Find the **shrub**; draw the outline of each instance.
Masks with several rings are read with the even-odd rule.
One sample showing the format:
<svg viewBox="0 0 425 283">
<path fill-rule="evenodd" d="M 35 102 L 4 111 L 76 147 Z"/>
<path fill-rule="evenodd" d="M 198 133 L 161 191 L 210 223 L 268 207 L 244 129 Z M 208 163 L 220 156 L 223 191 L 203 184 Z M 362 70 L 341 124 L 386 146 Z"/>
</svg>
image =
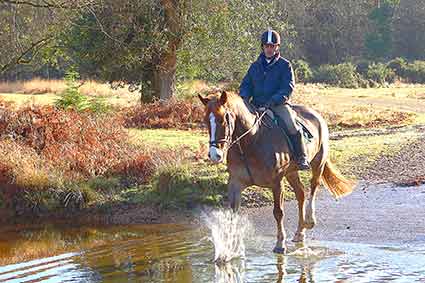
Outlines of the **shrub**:
<svg viewBox="0 0 425 283">
<path fill-rule="evenodd" d="M 395 80 L 395 72 L 386 65 L 382 63 L 372 63 L 372 64 L 368 66 L 368 69 L 366 74 L 366 78 L 375 82 L 379 84 L 383 84 L 387 82 L 392 84 Z"/>
<path fill-rule="evenodd" d="M 355 88 L 359 87 L 359 82 L 360 78 L 358 74 L 354 65 L 350 63 L 342 63 L 344 64 L 332 65 L 323 65 L 318 68 L 314 73 L 313 82 L 324 83 L 341 87 L 350 88 Z"/>
<path fill-rule="evenodd" d="M 387 63 L 388 68 L 389 68 L 394 71 L 395 74 L 400 77 L 403 77 L 403 72 L 404 68 L 406 68 L 407 64 L 407 62 L 404 58 L 398 57 L 392 60 Z"/>
<path fill-rule="evenodd" d="M 55 101 L 55 106 L 61 109 L 65 110 L 69 109 L 79 111 L 90 111 L 96 113 L 103 113 L 110 112 L 111 108 L 106 101 L 106 97 L 96 96 L 89 98 L 83 94 L 79 90 L 80 86 L 78 82 L 79 74 L 73 71 L 67 73 L 65 79 L 67 88 L 61 93 L 59 98 Z"/>
<path fill-rule="evenodd" d="M 55 106 L 61 109 L 72 109 L 78 111 L 82 111 L 88 108 L 89 104 L 86 96 L 80 93 L 78 89 L 79 87 L 77 81 L 79 77 L 78 73 L 73 71 L 69 71 L 66 75 L 65 79 L 67 87 L 61 94 L 59 98 L 55 102 Z"/>
<path fill-rule="evenodd" d="M 371 62 L 366 60 L 362 60 L 356 64 L 356 72 L 361 75 L 364 76 L 366 76 L 369 66 L 371 63 Z"/>
<path fill-rule="evenodd" d="M 408 64 L 404 67 L 403 66 L 402 74 L 403 72 L 403 77 L 407 79 L 409 82 L 414 83 L 425 83 L 425 61 L 419 61 L 417 60 L 413 62 Z"/>
<path fill-rule="evenodd" d="M 203 123 L 204 113 L 203 107 L 198 104 L 191 103 L 193 102 L 177 100 L 174 99 L 166 102 L 158 101 L 151 103 L 143 104 L 133 107 L 128 108 L 123 110 L 126 127 L 141 128 L 173 128 L 186 129 L 196 127 Z"/>
<path fill-rule="evenodd" d="M 295 60 L 292 65 L 294 70 L 295 78 L 296 76 L 296 81 L 304 82 L 305 83 L 311 81 L 313 74 L 312 70 L 311 70 L 309 65 L 306 61 L 302 60 Z"/>
<path fill-rule="evenodd" d="M 178 166 L 169 166 L 161 168 L 154 177 L 154 190 L 158 195 L 161 207 L 174 208 L 190 208 L 200 204 L 212 204 L 217 205 L 221 203 L 227 191 L 227 174 L 224 166 L 211 166 L 198 164 L 195 170 L 192 165 L 183 164 Z"/>
<path fill-rule="evenodd" d="M 2 124 L 0 136 L 9 137 L 15 141 L 30 148 L 66 173 L 71 177 L 71 175 L 85 177 L 98 176 L 110 171 L 121 163 L 137 156 L 137 151 L 128 144 L 128 135 L 122 124 L 121 120 L 116 117 L 97 116 L 90 113 L 81 113 L 71 110 L 65 111 L 49 106 L 38 107 L 34 106 L 20 109 L 10 113 Z"/>
</svg>

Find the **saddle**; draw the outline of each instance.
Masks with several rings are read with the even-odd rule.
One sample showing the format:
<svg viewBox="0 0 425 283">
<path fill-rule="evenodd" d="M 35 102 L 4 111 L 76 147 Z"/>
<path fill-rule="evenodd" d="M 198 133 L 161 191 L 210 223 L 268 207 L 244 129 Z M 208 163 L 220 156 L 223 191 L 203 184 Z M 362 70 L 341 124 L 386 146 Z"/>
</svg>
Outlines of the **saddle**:
<svg viewBox="0 0 425 283">
<path fill-rule="evenodd" d="M 269 109 L 262 110 L 264 111 L 259 110 L 261 113 L 265 111 L 267 116 L 271 119 L 271 121 L 273 124 L 278 126 L 285 134 L 285 135 L 289 137 L 286 125 L 282 119 L 270 109 Z M 304 124 L 302 119 L 298 117 L 297 116 L 295 120 L 297 125 L 301 130 L 306 143 L 310 143 L 314 137 L 313 135 L 306 125 Z"/>
</svg>

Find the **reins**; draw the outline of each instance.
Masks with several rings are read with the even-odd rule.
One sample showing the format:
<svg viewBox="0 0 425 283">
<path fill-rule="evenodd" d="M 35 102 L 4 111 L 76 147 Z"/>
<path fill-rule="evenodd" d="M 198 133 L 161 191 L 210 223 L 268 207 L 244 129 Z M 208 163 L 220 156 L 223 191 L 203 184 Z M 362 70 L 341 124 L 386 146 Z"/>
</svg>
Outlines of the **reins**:
<svg viewBox="0 0 425 283">
<path fill-rule="evenodd" d="M 241 135 L 232 142 L 229 145 L 228 149 L 230 149 L 233 145 L 237 143 L 240 144 L 240 140 L 248 134 L 249 134 L 254 127 L 261 122 L 262 118 L 265 116 L 266 112 L 265 110 L 261 115 L 256 117 L 256 121 L 254 123 L 252 127 L 251 127 Z"/>
<path fill-rule="evenodd" d="M 247 135 L 260 123 L 263 118 L 267 113 L 265 110 L 260 116 L 256 115 L 256 119 L 253 125 L 241 135 L 232 141 L 233 130 L 234 132 L 233 123 L 229 120 L 233 119 L 229 111 L 226 111 L 225 115 L 226 125 L 225 135 L 224 139 L 222 139 L 215 141 L 210 141 L 210 145 L 216 147 L 220 143 L 224 143 L 228 145 L 227 150 L 229 150 L 233 145 L 238 144 L 238 148 L 240 153 L 241 158 L 244 164 L 251 181 L 254 185 L 254 179 L 246 159 L 244 152 L 240 143 L 241 139 Z"/>
</svg>

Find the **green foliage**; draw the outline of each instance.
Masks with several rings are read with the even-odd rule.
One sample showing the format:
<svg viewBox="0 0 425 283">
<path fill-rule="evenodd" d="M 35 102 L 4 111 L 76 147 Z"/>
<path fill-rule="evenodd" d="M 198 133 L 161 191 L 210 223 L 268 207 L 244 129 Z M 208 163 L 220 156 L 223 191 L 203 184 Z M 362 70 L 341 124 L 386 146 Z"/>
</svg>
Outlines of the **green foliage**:
<svg viewBox="0 0 425 283">
<path fill-rule="evenodd" d="M 311 80 L 313 77 L 313 73 L 308 63 L 309 62 L 307 62 L 303 60 L 294 60 L 292 63 L 293 68 L 296 79 L 296 81 L 303 82 L 305 83 L 311 81 Z"/>
<path fill-rule="evenodd" d="M 200 204 L 219 205 L 226 194 L 227 190 L 227 174 L 224 166 L 199 165 L 195 167 L 187 165 L 173 166 L 163 168 L 159 170 L 153 181 L 153 187 L 157 194 L 162 208 L 192 208 Z"/>
<path fill-rule="evenodd" d="M 399 0 L 382 0 L 380 6 L 372 10 L 369 15 L 369 18 L 374 25 L 374 30 L 366 35 L 365 40 L 365 46 L 367 51 L 367 55 L 371 58 L 380 58 L 389 56 L 392 50 L 392 22 L 393 14 L 397 5 L 399 5 Z"/>
<path fill-rule="evenodd" d="M 371 61 L 367 60 L 360 60 L 356 65 L 356 72 L 361 75 L 364 76 L 366 76 L 369 66 L 371 63 Z"/>
<path fill-rule="evenodd" d="M 398 57 L 392 60 L 387 63 L 388 68 L 389 68 L 394 71 L 394 72 L 397 76 L 402 77 L 404 68 L 406 68 L 407 64 L 407 62 L 404 58 Z"/>
<path fill-rule="evenodd" d="M 100 96 L 96 96 L 88 100 L 89 105 L 87 109 L 91 111 L 92 112 L 101 114 L 102 113 L 107 113 L 111 111 L 112 109 L 111 105 L 107 102 L 107 98 L 105 97 Z"/>
<path fill-rule="evenodd" d="M 271 27 L 281 33 L 283 40 L 282 49 L 286 50 L 291 48 L 288 37 L 294 37 L 293 28 L 288 24 L 281 10 L 277 9 L 278 1 L 269 1 L 219 0 L 217 1 L 193 1 L 192 14 L 193 23 L 178 53 L 178 61 L 177 72 L 179 80 L 192 79 L 201 79 L 209 81 L 224 81 L 241 80 L 245 74 L 249 66 L 257 57 L 261 51 L 260 44 L 261 33 Z"/>
<path fill-rule="evenodd" d="M 70 70 L 66 75 L 65 79 L 67 86 L 65 90 L 55 102 L 55 106 L 62 109 L 72 109 L 78 111 L 83 111 L 89 107 L 88 101 L 86 97 L 78 91 L 78 87 L 79 89 L 78 82 L 79 76 L 77 72 Z"/>
<path fill-rule="evenodd" d="M 385 64 L 381 63 L 372 63 L 372 64 L 368 66 L 368 69 L 366 73 L 366 78 L 375 82 L 379 84 L 389 83 L 393 83 L 395 80 L 395 72 L 391 69 Z"/>
<path fill-rule="evenodd" d="M 319 83 L 324 83 L 341 87 L 350 88 L 355 88 L 359 87 L 359 83 L 360 77 L 358 73 L 356 72 L 356 68 L 353 64 L 349 63 L 342 63 L 344 64 L 332 65 L 323 65 L 318 68 L 314 73 L 313 81 Z"/>
<path fill-rule="evenodd" d="M 402 69 L 402 71 L 403 77 L 412 83 L 425 83 L 425 61 L 421 61 L 417 60 L 405 65 Z"/>
<path fill-rule="evenodd" d="M 80 93 L 78 80 L 79 78 L 79 74 L 73 70 L 67 72 L 65 79 L 67 87 L 65 90 L 55 102 L 55 106 L 61 109 L 72 109 L 78 111 L 90 111 L 96 113 L 106 113 L 111 110 L 111 106 L 107 102 L 105 97 L 97 96 L 90 98 Z"/>
<path fill-rule="evenodd" d="M 118 188 L 120 187 L 120 181 L 117 177 L 113 177 L 97 176 L 87 181 L 87 185 L 92 189 L 95 191 L 104 193 L 108 193 L 112 192 Z"/>
</svg>

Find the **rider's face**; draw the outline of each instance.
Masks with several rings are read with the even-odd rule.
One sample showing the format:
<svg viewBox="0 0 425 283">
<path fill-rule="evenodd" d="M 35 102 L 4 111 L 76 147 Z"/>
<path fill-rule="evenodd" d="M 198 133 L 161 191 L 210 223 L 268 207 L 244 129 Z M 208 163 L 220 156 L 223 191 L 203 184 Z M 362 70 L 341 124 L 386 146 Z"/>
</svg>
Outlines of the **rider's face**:
<svg viewBox="0 0 425 283">
<path fill-rule="evenodd" d="M 275 55 L 275 54 L 278 50 L 279 49 L 279 45 L 277 44 L 263 44 L 263 46 L 264 54 L 269 58 Z"/>
</svg>

